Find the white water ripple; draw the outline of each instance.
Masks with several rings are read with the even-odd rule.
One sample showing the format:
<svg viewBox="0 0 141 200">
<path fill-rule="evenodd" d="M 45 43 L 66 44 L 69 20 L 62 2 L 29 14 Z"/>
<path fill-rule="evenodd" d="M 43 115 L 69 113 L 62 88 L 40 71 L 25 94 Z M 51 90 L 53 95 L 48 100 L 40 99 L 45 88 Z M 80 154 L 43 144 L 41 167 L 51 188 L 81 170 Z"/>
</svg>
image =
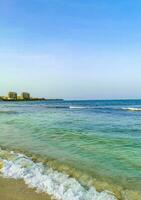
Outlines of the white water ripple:
<svg viewBox="0 0 141 200">
<path fill-rule="evenodd" d="M 141 108 L 133 107 L 128 107 L 126 108 L 122 108 L 122 110 L 133 111 L 141 111 Z"/>
<path fill-rule="evenodd" d="M 106 191 L 101 192 L 97 192 L 95 188 L 91 187 L 87 189 L 80 184 L 76 179 L 72 178 L 71 178 L 66 174 L 53 170 L 54 169 L 44 167 L 42 163 L 35 163 L 29 158 L 22 154 L 17 154 L 11 151 L 12 159 L 8 160 L 6 159 L 0 158 L 0 162 L 2 166 L 0 170 L 3 176 L 4 177 L 18 179 L 23 179 L 28 186 L 32 188 L 36 188 L 38 193 L 39 192 L 45 192 L 52 196 L 57 200 L 116 200 L 116 199 L 113 194 L 110 193 Z"/>
</svg>

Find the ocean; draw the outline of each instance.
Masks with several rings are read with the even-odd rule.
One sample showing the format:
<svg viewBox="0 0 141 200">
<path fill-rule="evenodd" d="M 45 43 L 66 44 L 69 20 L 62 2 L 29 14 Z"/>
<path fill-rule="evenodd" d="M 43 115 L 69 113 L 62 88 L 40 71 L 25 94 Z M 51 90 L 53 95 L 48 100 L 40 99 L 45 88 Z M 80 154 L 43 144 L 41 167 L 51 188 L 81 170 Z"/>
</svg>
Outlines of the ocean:
<svg viewBox="0 0 141 200">
<path fill-rule="evenodd" d="M 19 102 L 0 102 L 0 171 L 3 176 L 16 179 L 23 179 L 29 187 L 35 188 L 41 192 L 46 192 L 51 195 L 54 199 L 61 200 L 109 200 L 122 199 L 141 200 L 141 100 L 84 100 L 82 101 L 53 101 Z"/>
</svg>

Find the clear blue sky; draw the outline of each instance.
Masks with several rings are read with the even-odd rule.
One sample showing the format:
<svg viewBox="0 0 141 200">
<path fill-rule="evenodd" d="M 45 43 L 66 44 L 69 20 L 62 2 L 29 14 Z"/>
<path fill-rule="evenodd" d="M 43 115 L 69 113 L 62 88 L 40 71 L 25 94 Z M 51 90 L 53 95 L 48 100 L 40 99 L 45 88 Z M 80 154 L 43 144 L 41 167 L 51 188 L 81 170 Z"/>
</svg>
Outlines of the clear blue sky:
<svg viewBox="0 0 141 200">
<path fill-rule="evenodd" d="M 60 0 L 0 0 L 0 94 L 5 95 L 10 89 L 18 92 L 23 91 L 29 91 L 34 96 L 43 96 L 51 98 L 80 99 L 100 99 L 123 98 L 141 98 L 141 0 Z"/>
</svg>

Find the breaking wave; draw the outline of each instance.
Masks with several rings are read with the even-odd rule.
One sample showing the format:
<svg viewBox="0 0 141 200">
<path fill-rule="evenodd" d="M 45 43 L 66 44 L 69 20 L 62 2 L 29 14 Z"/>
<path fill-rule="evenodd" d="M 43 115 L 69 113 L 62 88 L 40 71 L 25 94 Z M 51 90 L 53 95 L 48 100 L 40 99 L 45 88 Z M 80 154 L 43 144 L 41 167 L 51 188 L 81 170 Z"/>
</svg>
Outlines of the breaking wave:
<svg viewBox="0 0 141 200">
<path fill-rule="evenodd" d="M 134 111 L 141 111 L 141 108 L 129 107 L 127 108 L 121 108 L 121 110 Z"/>
<path fill-rule="evenodd" d="M 36 163 L 34 162 L 28 157 L 23 154 L 16 153 L 12 151 L 8 153 L 4 150 L 0 150 L 0 171 L 3 177 L 18 179 L 23 179 L 28 186 L 32 188 L 36 188 L 38 193 L 39 192 L 45 192 L 47 193 L 57 200 L 116 200 L 115 196 L 111 193 L 107 191 L 99 192 L 98 193 L 94 187 L 86 187 L 82 185 L 75 179 L 70 177 L 67 174 L 56 171 L 49 167 L 44 165 L 41 163 Z"/>
</svg>

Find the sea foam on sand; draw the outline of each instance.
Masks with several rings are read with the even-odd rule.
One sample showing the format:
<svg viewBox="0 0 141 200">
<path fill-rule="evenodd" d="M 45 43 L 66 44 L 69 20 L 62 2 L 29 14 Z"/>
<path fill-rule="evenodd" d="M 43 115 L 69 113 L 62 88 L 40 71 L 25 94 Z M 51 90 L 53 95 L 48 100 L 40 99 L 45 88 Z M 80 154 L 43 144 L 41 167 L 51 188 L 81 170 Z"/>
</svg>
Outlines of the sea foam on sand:
<svg viewBox="0 0 141 200">
<path fill-rule="evenodd" d="M 0 161 L 1 165 L 0 171 L 3 176 L 4 177 L 18 179 L 23 179 L 28 186 L 32 188 L 36 188 L 38 193 L 39 192 L 45 192 L 47 193 L 57 200 L 116 200 L 116 199 L 113 194 L 106 191 L 101 192 L 97 192 L 95 188 L 94 187 L 86 188 L 79 183 L 76 179 L 70 177 L 66 174 L 56 171 L 50 168 L 46 167 L 41 163 L 35 163 L 28 157 L 22 154 L 18 154 L 13 152 L 9 153 L 11 154 L 10 159 L 7 159 L 0 157 Z"/>
</svg>

